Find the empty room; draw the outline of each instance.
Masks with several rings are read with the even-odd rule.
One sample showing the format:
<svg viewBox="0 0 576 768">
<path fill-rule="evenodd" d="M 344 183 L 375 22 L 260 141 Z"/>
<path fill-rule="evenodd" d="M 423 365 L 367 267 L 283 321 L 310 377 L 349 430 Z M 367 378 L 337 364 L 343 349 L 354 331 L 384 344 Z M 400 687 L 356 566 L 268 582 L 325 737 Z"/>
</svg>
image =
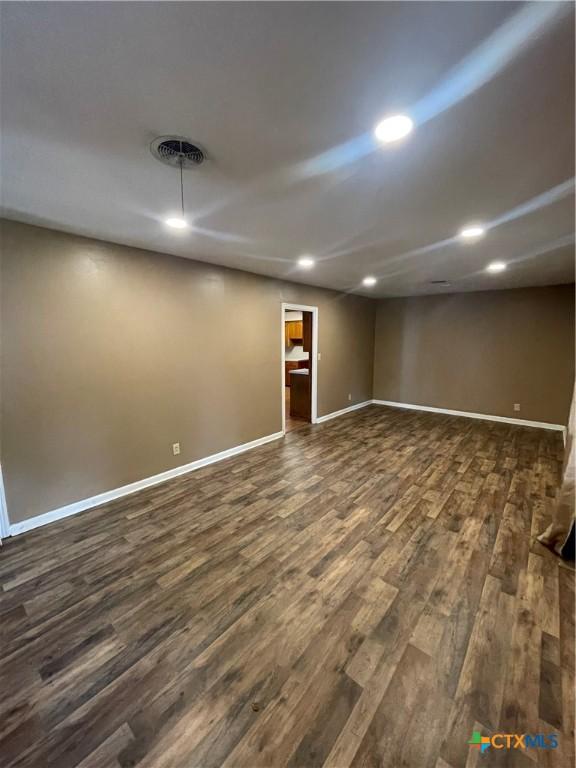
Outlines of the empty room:
<svg viewBox="0 0 576 768">
<path fill-rule="evenodd" d="M 575 11 L 572 2 L 214 2 L 0 2 L 0 766 L 10 768 L 568 768 L 574 765 L 575 228 L 574 219 Z"/>
</svg>

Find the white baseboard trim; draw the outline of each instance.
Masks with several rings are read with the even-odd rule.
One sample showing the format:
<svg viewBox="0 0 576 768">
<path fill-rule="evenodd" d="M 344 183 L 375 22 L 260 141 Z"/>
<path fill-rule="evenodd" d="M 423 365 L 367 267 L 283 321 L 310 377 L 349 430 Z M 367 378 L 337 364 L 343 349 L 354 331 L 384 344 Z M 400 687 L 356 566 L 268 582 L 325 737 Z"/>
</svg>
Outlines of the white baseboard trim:
<svg viewBox="0 0 576 768">
<path fill-rule="evenodd" d="M 67 505 L 17 523 L 10 524 L 8 535 L 13 536 L 20 534 L 117 499 L 190 472 L 210 464 L 215 463 L 260 446 L 283 437 L 284 432 L 278 432 L 223 451 L 129 484 Z"/>
<path fill-rule="evenodd" d="M 346 414 L 365 407 L 372 404 L 375 401 L 369 400 L 348 407 L 335 412 L 333 412 L 317 418 L 315 423 L 321 423 Z"/>
<path fill-rule="evenodd" d="M 506 417 L 501 416 L 445 409 L 441 408 L 374 399 L 372 403 L 378 405 L 382 405 L 397 408 L 430 412 L 482 420 L 501 422 L 521 426 L 525 426 L 565 432 L 566 428 L 564 425 Z"/>
</svg>

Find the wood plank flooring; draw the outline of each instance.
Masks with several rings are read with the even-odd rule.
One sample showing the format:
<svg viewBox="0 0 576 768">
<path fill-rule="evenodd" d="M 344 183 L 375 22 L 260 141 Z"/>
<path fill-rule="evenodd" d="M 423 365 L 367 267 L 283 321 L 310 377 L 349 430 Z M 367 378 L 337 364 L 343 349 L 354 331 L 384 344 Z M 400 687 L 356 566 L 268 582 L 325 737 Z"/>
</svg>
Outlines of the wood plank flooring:
<svg viewBox="0 0 576 768">
<path fill-rule="evenodd" d="M 1 554 L 0 764 L 22 768 L 321 768 L 440 768 L 572 766 L 574 693 L 574 572 L 533 539 L 546 524 L 560 469 L 562 443 L 558 433 L 373 406 L 318 426 L 298 429 L 280 441 L 6 542 Z M 473 732 L 559 733 L 558 750 L 491 751 L 484 755 L 467 744 Z"/>
</svg>

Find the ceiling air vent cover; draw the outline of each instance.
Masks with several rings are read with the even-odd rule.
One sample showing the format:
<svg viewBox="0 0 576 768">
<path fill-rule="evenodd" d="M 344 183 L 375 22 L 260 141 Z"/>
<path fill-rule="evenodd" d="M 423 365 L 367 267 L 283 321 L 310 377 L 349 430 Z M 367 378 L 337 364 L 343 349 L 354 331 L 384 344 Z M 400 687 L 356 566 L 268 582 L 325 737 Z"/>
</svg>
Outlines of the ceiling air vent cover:
<svg viewBox="0 0 576 768">
<path fill-rule="evenodd" d="M 172 136 L 163 136 L 157 138 L 151 143 L 150 148 L 152 153 L 157 159 L 166 164 L 175 167 L 189 168 L 196 167 L 203 163 L 205 159 L 204 151 L 200 147 L 184 137 Z"/>
</svg>

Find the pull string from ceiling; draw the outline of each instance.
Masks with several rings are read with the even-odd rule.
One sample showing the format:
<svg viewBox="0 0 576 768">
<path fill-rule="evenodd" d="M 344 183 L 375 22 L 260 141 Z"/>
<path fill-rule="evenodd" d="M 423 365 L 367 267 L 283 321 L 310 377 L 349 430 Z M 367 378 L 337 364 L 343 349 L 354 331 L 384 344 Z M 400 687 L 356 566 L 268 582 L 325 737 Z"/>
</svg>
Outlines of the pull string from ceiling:
<svg viewBox="0 0 576 768">
<path fill-rule="evenodd" d="M 185 219 L 184 199 L 183 176 L 183 157 L 181 156 L 179 160 L 180 172 L 181 199 L 181 209 L 182 219 Z"/>
</svg>

